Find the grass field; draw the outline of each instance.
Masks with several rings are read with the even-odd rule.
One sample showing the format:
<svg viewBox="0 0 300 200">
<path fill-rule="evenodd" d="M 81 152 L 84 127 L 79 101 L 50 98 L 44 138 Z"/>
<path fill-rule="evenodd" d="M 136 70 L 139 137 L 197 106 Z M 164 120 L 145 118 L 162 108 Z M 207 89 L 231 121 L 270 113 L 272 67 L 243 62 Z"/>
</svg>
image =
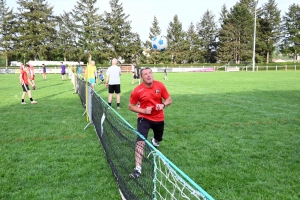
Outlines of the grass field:
<svg viewBox="0 0 300 200">
<path fill-rule="evenodd" d="M 166 109 L 166 127 L 164 139 L 159 150 L 215 199 L 300 199 L 300 193 L 300 105 L 300 71 L 268 72 L 240 72 L 228 73 L 224 72 L 206 73 L 170 73 L 168 82 L 163 80 L 163 74 L 154 74 L 156 79 L 165 82 L 174 103 Z M 1 100 L 0 105 L 1 116 L 0 149 L 0 199 L 121 199 L 115 182 L 99 141 L 91 124 L 86 130 L 83 129 L 88 123 L 82 115 L 84 111 L 77 94 L 72 94 L 74 88 L 69 81 L 62 81 L 60 75 L 49 74 L 45 81 L 40 74 L 36 76 L 37 90 L 33 91 L 33 98 L 39 102 L 37 105 L 20 105 L 22 89 L 18 82 L 18 75 L 0 75 Z M 123 74 L 121 79 L 122 85 L 121 106 L 120 115 L 135 127 L 136 123 L 136 115 L 127 109 L 128 100 L 134 85 L 131 85 L 131 74 Z M 103 85 L 98 85 L 95 89 L 100 96 L 107 100 L 107 91 Z M 113 98 L 113 107 L 117 107 Z M 29 103 L 27 95 L 25 100 Z"/>
</svg>

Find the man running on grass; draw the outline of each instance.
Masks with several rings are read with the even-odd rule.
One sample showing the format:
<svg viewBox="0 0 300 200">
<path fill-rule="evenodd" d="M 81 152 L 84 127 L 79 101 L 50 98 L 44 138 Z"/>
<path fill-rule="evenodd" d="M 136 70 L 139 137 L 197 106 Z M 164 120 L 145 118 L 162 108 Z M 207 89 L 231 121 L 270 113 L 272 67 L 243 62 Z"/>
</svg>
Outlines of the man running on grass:
<svg viewBox="0 0 300 200">
<path fill-rule="evenodd" d="M 164 126 L 164 108 L 168 106 L 173 102 L 164 84 L 158 81 L 154 80 L 151 68 L 145 67 L 147 68 L 142 69 L 140 73 L 143 82 L 135 88 L 131 94 L 129 103 L 128 108 L 132 111 L 138 113 L 137 126 L 137 131 L 147 139 L 148 133 L 151 128 L 155 135 L 151 139 L 153 146 L 158 147 L 160 142 L 163 140 Z M 133 173 L 129 175 L 132 178 L 137 178 L 141 175 L 142 169 L 142 158 L 144 153 L 144 149 L 145 141 L 140 137 L 138 136 L 135 151 L 135 156 L 136 166 Z"/>
</svg>

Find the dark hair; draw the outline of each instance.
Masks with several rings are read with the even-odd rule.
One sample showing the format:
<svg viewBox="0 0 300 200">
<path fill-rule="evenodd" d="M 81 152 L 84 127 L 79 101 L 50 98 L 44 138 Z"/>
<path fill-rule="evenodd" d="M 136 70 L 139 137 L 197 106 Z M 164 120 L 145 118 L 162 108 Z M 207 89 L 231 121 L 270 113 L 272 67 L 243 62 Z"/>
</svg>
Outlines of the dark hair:
<svg viewBox="0 0 300 200">
<path fill-rule="evenodd" d="M 30 65 L 29 64 L 25 64 L 25 67 L 30 67 Z"/>
<path fill-rule="evenodd" d="M 142 76 L 142 72 L 147 69 L 150 69 L 152 73 L 152 69 L 149 67 L 144 67 L 146 68 L 142 68 L 140 72 L 140 76 Z"/>
</svg>

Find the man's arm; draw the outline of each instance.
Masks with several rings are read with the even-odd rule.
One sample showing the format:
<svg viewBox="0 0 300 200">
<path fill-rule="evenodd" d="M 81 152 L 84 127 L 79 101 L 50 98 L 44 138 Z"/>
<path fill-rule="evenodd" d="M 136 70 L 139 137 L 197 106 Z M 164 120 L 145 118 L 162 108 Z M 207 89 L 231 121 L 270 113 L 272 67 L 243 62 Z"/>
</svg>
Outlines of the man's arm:
<svg viewBox="0 0 300 200">
<path fill-rule="evenodd" d="M 172 104 L 172 99 L 170 95 L 166 100 L 165 98 L 165 101 L 163 103 L 165 106 L 166 107 Z"/>
<path fill-rule="evenodd" d="M 105 81 L 107 85 L 109 82 L 109 75 L 106 75 L 106 81 Z"/>
<path fill-rule="evenodd" d="M 153 106 L 145 108 L 146 109 L 142 108 L 141 108 L 129 102 L 128 107 L 128 109 L 134 112 L 139 113 L 147 114 L 151 114 L 153 107 Z"/>
<path fill-rule="evenodd" d="M 24 82 L 23 78 L 22 77 L 22 71 L 20 74 L 20 78 L 19 76 L 20 80 L 20 84 L 23 84 Z"/>
</svg>

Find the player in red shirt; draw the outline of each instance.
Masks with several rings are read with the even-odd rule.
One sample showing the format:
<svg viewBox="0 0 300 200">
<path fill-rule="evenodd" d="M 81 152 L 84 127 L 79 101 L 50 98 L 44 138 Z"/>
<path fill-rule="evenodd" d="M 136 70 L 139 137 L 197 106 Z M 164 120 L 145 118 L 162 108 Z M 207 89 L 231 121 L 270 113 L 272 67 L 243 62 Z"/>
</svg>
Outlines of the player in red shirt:
<svg viewBox="0 0 300 200">
<path fill-rule="evenodd" d="M 164 108 L 168 106 L 173 102 L 164 84 L 158 81 L 154 80 L 151 68 L 146 67 L 140 71 L 141 79 L 142 77 L 143 82 L 135 88 L 131 94 L 129 103 L 128 108 L 132 111 L 138 113 L 137 127 L 137 131 L 147 139 L 148 133 L 151 128 L 154 133 L 154 137 L 150 139 L 154 147 L 159 147 L 159 142 L 163 140 L 164 124 Z M 138 137 L 135 152 L 135 156 L 136 166 L 133 173 L 129 175 L 132 178 L 137 178 L 141 175 L 142 163 L 142 157 L 143 157 L 145 141 L 140 137 Z"/>
<path fill-rule="evenodd" d="M 24 100 L 26 93 L 28 93 L 28 97 L 30 98 L 31 104 L 37 104 L 38 102 L 33 100 L 32 97 L 31 92 L 29 88 L 29 83 L 27 74 L 29 73 L 29 66 L 27 63 L 24 68 L 20 73 L 20 83 L 22 86 L 23 91 L 21 104 L 26 104 L 26 102 Z"/>
<path fill-rule="evenodd" d="M 33 91 L 34 90 L 36 89 L 36 88 L 34 80 L 35 78 L 35 74 L 33 65 L 32 65 L 28 63 L 27 63 L 29 66 L 29 75 L 30 73 L 29 82 L 31 83 Z"/>
</svg>

